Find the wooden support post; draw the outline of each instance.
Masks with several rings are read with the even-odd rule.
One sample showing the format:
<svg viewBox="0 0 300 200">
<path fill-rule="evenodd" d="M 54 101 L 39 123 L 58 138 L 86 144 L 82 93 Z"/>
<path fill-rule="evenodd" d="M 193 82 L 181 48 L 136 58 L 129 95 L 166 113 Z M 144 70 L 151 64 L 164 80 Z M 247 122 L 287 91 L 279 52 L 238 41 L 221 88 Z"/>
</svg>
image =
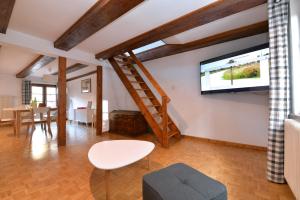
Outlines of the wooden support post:
<svg viewBox="0 0 300 200">
<path fill-rule="evenodd" d="M 96 95 L 97 99 L 96 118 L 96 135 L 100 135 L 102 134 L 102 130 L 103 112 L 102 104 L 103 98 L 102 85 L 103 85 L 102 81 L 103 77 L 103 71 L 102 66 L 97 66 L 97 88 Z"/>
<path fill-rule="evenodd" d="M 58 145 L 61 146 L 65 146 L 66 144 L 66 58 L 64 57 L 59 57 L 58 62 L 58 117 L 57 123 L 58 137 L 57 135 Z"/>
<path fill-rule="evenodd" d="M 163 144 L 164 147 L 168 147 L 168 139 L 169 141 L 168 134 L 168 120 L 167 107 L 168 97 L 166 96 L 162 96 L 162 114 L 163 130 L 163 134 L 162 138 Z"/>
</svg>

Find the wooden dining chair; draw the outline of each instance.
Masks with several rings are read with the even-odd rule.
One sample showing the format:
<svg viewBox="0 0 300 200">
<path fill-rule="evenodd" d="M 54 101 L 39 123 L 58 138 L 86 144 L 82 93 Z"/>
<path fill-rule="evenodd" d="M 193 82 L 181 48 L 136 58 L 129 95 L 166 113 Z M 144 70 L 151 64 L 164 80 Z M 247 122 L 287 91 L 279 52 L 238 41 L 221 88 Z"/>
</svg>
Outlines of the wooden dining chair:
<svg viewBox="0 0 300 200">
<path fill-rule="evenodd" d="M 40 123 L 44 128 L 41 129 L 45 131 L 45 135 L 47 136 L 47 128 L 51 138 L 53 137 L 51 129 L 51 124 L 50 126 L 51 121 L 50 116 L 50 108 L 46 107 L 39 107 L 37 108 L 30 109 L 32 110 L 28 113 L 30 113 L 27 118 L 23 118 L 22 120 L 22 124 L 26 124 L 27 126 L 27 137 L 29 133 L 29 129 L 31 128 L 31 137 L 36 128 L 35 125 L 35 124 Z"/>
<path fill-rule="evenodd" d="M 14 136 L 16 136 L 15 121 L 15 119 L 11 118 L 3 118 L 1 119 L 0 120 L 0 127 L 3 126 L 7 126 L 8 125 L 13 127 L 14 132 Z"/>
<path fill-rule="evenodd" d="M 57 110 L 51 110 L 50 108 L 50 122 L 56 122 L 57 124 Z M 48 114 L 45 114 L 44 117 L 47 117 Z"/>
<path fill-rule="evenodd" d="M 1 119 L 0 117 L 0 126 L 5 125 L 14 125 L 15 121 L 14 119 L 10 118 L 3 118 Z"/>
<path fill-rule="evenodd" d="M 33 111 L 31 110 L 27 112 L 22 112 L 20 115 L 20 119 L 21 125 L 25 125 L 27 126 L 26 133 L 27 133 L 26 137 L 26 139 L 29 133 L 29 129 L 31 128 L 31 132 L 32 134 L 35 129 L 35 126 L 32 119 Z"/>
<path fill-rule="evenodd" d="M 46 130 L 46 123 L 41 123 L 40 126 L 41 124 L 41 129 L 44 130 Z M 39 103 L 38 106 L 39 108 L 44 107 L 46 107 L 46 104 L 44 103 Z M 47 113 L 45 114 L 40 113 L 41 117 L 40 115 L 40 118 L 45 117 L 46 118 L 47 117 Z"/>
</svg>

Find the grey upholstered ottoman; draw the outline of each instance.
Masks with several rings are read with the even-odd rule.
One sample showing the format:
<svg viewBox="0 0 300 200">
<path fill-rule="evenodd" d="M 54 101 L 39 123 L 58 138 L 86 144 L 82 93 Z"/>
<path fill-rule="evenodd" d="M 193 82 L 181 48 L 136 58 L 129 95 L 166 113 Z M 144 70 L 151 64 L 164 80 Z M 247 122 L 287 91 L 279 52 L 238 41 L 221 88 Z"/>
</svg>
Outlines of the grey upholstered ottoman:
<svg viewBox="0 0 300 200">
<path fill-rule="evenodd" d="M 143 177 L 143 200 L 227 200 L 227 191 L 225 186 L 221 183 L 184 164 L 180 163 L 169 166 L 166 168 L 148 174 Z"/>
</svg>

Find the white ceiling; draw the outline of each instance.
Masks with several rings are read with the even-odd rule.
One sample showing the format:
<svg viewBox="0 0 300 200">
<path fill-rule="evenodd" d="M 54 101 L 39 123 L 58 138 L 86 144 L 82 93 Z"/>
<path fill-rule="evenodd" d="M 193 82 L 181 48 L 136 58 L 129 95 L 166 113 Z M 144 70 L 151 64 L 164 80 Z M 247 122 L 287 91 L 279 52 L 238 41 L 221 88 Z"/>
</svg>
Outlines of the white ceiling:
<svg viewBox="0 0 300 200">
<path fill-rule="evenodd" d="M 84 68 L 81 70 L 80 70 L 67 74 L 67 78 L 71 78 L 74 77 L 84 74 L 94 71 L 97 69 L 96 66 L 89 66 L 85 68 Z"/>
<path fill-rule="evenodd" d="M 0 74 L 4 74 L 15 75 L 32 62 L 32 61 L 39 55 L 26 49 L 24 49 L 17 47 L 9 45 L 3 45 L 0 49 Z"/>
<path fill-rule="evenodd" d="M 45 39 L 52 41 L 54 41 L 62 34 L 86 12 L 89 8 L 95 4 L 99 0 L 16 0 L 12 15 L 9 24 L 9 28 L 15 30 Z"/>
<path fill-rule="evenodd" d="M 56 59 L 52 62 L 51 62 L 47 65 L 42 68 L 36 72 L 35 71 L 34 76 L 41 77 L 46 74 L 51 74 L 58 71 L 58 59 Z M 71 59 L 67 59 L 67 67 L 68 67 L 78 62 L 76 61 Z"/>
<path fill-rule="evenodd" d="M 102 50 L 104 50 L 134 37 L 140 34 L 155 28 L 161 25 L 193 11 L 209 4 L 217 0 L 160 0 L 149 0 L 139 5 L 96 33 L 86 40 L 81 43 L 78 47 L 81 49 L 95 54 Z"/>
<path fill-rule="evenodd" d="M 201 26 L 184 32 L 168 38 L 163 40 L 169 44 L 180 44 L 189 42 L 204 38 L 210 36 L 227 31 L 245 26 L 249 25 L 266 20 L 268 19 L 267 12 L 267 6 L 268 5 L 264 4 L 248 10 L 229 16 Z"/>
<path fill-rule="evenodd" d="M 75 48 L 94 54 L 130 39 L 136 36 L 177 18 L 192 11 L 216 1 L 216 0 L 147 0 L 139 5 L 99 31 L 81 43 Z M 54 41 L 84 14 L 98 0 L 16 0 L 16 2 L 9 25 L 9 29 L 17 31 L 51 41 Z M 163 40 L 168 43 L 184 43 L 199 39 L 231 29 L 240 27 L 267 19 L 267 5 L 263 5 L 193 29 Z M 34 59 L 37 54 L 31 52 L 20 48 L 5 46 L 0 51 L 0 73 L 15 74 Z M 46 73 L 47 74 L 54 73 L 57 69 L 57 60 L 37 72 L 33 76 L 41 76 Z M 70 60 L 68 66 L 77 62 Z"/>
<path fill-rule="evenodd" d="M 15 75 L 23 69 L 28 65 L 35 59 L 40 55 L 27 49 L 21 48 L 16 46 L 8 45 L 3 45 L 1 46 L 0 47 L 0 74 L 4 74 Z M 37 77 L 41 77 L 45 74 L 51 74 L 58 71 L 58 60 L 56 59 L 33 74 L 33 76 Z M 70 66 L 76 63 L 78 63 L 78 61 L 70 59 L 67 59 L 67 66 Z"/>
</svg>

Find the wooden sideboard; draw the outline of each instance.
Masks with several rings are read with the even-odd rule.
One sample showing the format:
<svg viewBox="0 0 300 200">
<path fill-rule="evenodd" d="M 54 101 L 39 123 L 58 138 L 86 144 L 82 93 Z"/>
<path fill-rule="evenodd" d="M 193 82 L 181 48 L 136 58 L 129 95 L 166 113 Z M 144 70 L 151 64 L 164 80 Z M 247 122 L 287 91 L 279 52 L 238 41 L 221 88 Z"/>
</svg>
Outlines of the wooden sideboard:
<svg viewBox="0 0 300 200">
<path fill-rule="evenodd" d="M 144 117 L 141 112 L 137 111 L 117 110 L 113 111 L 109 114 L 109 131 L 114 133 L 123 134 L 134 136 L 141 134 L 147 133 L 149 131 L 149 127 Z"/>
</svg>

